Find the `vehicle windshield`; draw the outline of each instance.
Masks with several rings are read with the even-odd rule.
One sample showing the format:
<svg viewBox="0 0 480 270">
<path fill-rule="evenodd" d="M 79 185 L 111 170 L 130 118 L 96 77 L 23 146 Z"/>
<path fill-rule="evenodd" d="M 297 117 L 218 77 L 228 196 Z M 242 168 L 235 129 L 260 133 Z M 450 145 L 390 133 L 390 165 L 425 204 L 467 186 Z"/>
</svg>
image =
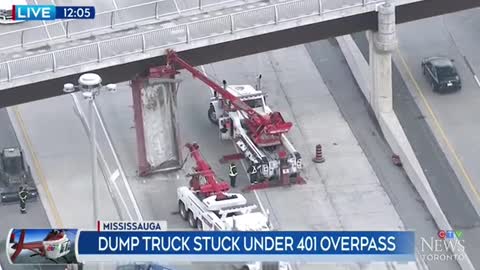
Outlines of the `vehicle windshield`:
<svg viewBox="0 0 480 270">
<path fill-rule="evenodd" d="M 438 76 L 440 79 L 445 78 L 449 78 L 457 76 L 457 73 L 454 67 L 450 67 L 446 66 L 448 67 L 437 67 L 437 70 Z"/>
<path fill-rule="evenodd" d="M 243 101 L 250 106 L 252 108 L 258 108 L 263 106 L 262 99 L 263 98 L 259 98 L 257 99 L 247 100 Z"/>
<path fill-rule="evenodd" d="M 20 173 L 22 170 L 22 162 L 21 157 L 10 157 L 4 159 L 3 164 L 5 172 L 11 175 L 15 175 Z"/>
</svg>

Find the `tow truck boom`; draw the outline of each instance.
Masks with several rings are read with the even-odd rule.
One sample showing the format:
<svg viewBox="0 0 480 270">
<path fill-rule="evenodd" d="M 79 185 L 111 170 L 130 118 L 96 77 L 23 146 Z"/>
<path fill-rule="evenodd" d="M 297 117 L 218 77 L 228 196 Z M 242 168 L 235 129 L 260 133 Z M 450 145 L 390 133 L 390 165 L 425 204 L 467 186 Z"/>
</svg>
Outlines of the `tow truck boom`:
<svg viewBox="0 0 480 270">
<path fill-rule="evenodd" d="M 292 122 L 285 122 L 282 116 L 279 112 L 273 112 L 267 115 L 263 115 L 257 112 L 239 98 L 235 96 L 209 78 L 200 71 L 186 62 L 186 61 L 181 58 L 172 50 L 167 50 L 167 64 L 166 68 L 163 72 L 173 75 L 177 74 L 174 64 L 177 64 L 191 73 L 195 79 L 197 78 L 206 84 L 212 89 L 230 102 L 236 109 L 244 111 L 249 117 L 247 124 L 250 132 L 253 134 L 253 138 L 257 144 L 265 135 L 278 137 L 290 130 L 292 126 Z M 278 139 L 279 143 L 282 140 Z"/>
<path fill-rule="evenodd" d="M 199 149 L 199 145 L 195 143 L 188 143 L 185 145 L 187 149 L 188 148 L 192 157 L 196 161 L 195 173 L 188 174 L 198 181 L 198 176 L 201 175 L 205 178 L 206 182 L 205 184 L 199 186 L 199 192 L 206 196 L 211 196 L 209 195 L 215 194 L 219 200 L 227 196 L 223 193 L 231 189 L 227 182 L 218 182 L 215 174 L 212 170 L 210 166 L 202 157 Z"/>
</svg>

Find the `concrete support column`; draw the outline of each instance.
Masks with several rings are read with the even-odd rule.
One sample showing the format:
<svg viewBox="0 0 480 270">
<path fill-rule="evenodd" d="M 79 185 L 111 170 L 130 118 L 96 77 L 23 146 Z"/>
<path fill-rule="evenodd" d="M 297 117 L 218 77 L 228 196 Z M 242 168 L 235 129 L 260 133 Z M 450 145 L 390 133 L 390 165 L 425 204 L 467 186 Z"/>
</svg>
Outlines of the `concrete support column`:
<svg viewBox="0 0 480 270">
<path fill-rule="evenodd" d="M 387 113 L 393 111 L 392 88 L 392 53 L 395 49 L 397 45 L 397 42 L 395 30 L 395 6 L 388 1 L 386 3 L 378 7 L 378 32 L 367 31 L 367 38 L 369 41 L 369 63 L 372 76 L 372 82 L 370 96 L 370 103 L 377 116 L 381 113 Z"/>
</svg>

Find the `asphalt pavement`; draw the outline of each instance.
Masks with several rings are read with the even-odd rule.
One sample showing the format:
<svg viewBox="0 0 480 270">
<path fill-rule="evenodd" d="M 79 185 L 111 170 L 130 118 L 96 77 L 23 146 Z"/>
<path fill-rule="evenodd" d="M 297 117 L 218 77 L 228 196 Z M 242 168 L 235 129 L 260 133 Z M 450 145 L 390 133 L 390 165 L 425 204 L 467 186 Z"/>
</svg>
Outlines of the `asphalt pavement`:
<svg viewBox="0 0 480 270">
<path fill-rule="evenodd" d="M 474 74 L 478 75 L 480 71 L 480 58 L 478 52 L 478 44 L 480 40 L 478 33 L 478 28 L 480 9 L 475 9 L 462 12 L 406 24 L 399 27 L 399 66 L 408 71 L 401 74 L 411 83 L 410 90 L 423 112 L 443 150 L 449 159 L 450 163 L 467 194 L 470 198 L 478 213 L 480 213 L 480 169 L 478 165 L 478 154 L 480 150 L 480 141 L 478 136 L 471 136 L 479 132 L 477 116 L 480 112 L 478 105 L 480 98 L 480 81 L 475 80 Z M 445 94 L 434 93 L 422 73 L 419 60 L 425 57 L 438 55 L 445 56 L 452 59 L 462 80 L 462 90 Z M 410 34 L 413 28 L 426 39 L 419 40 Z"/>
<path fill-rule="evenodd" d="M 478 44 L 480 40 L 478 29 L 480 9 L 477 8 L 447 15 L 404 24 L 398 27 L 399 48 L 398 52 L 399 58 L 395 63 L 406 72 L 401 72 L 408 85 L 410 94 L 423 113 L 424 123 L 428 124 L 433 132 L 431 139 L 446 155 L 443 165 L 448 167 L 449 174 L 445 175 L 429 170 L 428 165 L 424 167 L 427 171 L 427 176 L 437 197 L 442 197 L 440 203 L 445 209 L 447 217 L 455 228 L 464 231 L 468 252 L 474 264 L 478 266 L 480 249 L 480 220 L 479 216 L 480 206 L 480 170 L 478 164 L 478 154 L 480 150 L 479 137 L 472 134 L 478 134 L 479 92 L 480 86 L 473 77 L 472 72 L 478 75 L 480 71 L 480 57 L 478 53 Z M 434 93 L 423 76 L 419 63 L 422 58 L 435 55 L 440 55 L 452 58 L 462 79 L 462 90 L 444 95 Z M 470 202 L 465 195 L 470 196 Z M 419 40 L 418 36 L 424 37 Z"/>
<path fill-rule="evenodd" d="M 0 264 L 3 270 L 18 270 L 37 269 L 50 270 L 65 269 L 58 266 L 45 266 L 41 268 L 35 268 L 30 265 L 22 266 L 18 266 L 10 265 L 7 261 L 4 241 L 10 229 L 15 228 L 49 228 L 50 226 L 46 213 L 40 200 L 35 201 L 27 204 L 27 214 L 20 214 L 18 203 L 10 204 L 0 204 Z M 18 142 L 5 108 L 0 109 L 0 148 L 15 146 L 18 146 Z"/>
<path fill-rule="evenodd" d="M 268 102 L 288 119 L 295 121 L 295 128 L 290 135 L 294 144 L 304 156 L 306 185 L 266 190 L 259 192 L 260 203 L 270 210 L 276 227 L 283 230 L 295 229 L 308 230 L 369 229 L 376 228 L 380 230 L 397 229 L 403 227 L 397 214 L 354 137 L 314 67 L 304 47 L 296 47 L 213 64 L 204 67 L 208 74 L 217 81 L 225 79 L 232 84 L 255 83 L 255 78 L 260 72 L 264 77 L 263 84 L 269 95 Z M 128 83 L 122 83 L 115 94 L 106 93 L 99 96 L 97 100 L 102 111 L 130 183 L 141 209 L 145 220 L 166 220 L 170 229 L 188 230 L 188 224 L 179 217 L 175 188 L 188 183 L 184 172 L 160 174 L 141 179 L 137 175 L 136 149 L 131 90 Z M 227 166 L 218 163 L 222 155 L 236 153 L 230 141 L 220 141 L 217 128 L 208 121 L 207 114 L 210 94 L 207 87 L 198 80 L 193 80 L 189 74 L 183 74 L 178 95 L 178 114 L 182 144 L 194 141 L 199 143 L 201 152 L 220 178 L 227 179 Z M 39 102 L 35 105 L 21 107 L 35 147 L 39 147 L 38 140 L 47 136 L 38 131 L 48 126 L 60 137 L 67 122 L 70 127 L 69 136 L 73 136 L 72 130 L 76 125 L 71 121 L 79 121 L 76 117 L 68 116 L 72 106 L 67 104 L 67 100 L 60 105 L 57 98 Z M 314 146 L 320 141 L 325 144 L 326 163 L 318 165 L 311 162 Z M 235 191 L 249 184 L 245 172 L 241 170 Z M 300 66 L 309 67 L 309 72 L 303 72 L 291 64 L 293 60 Z M 247 200 L 252 203 L 257 202 L 254 193 L 246 193 Z M 39 110 L 53 106 L 58 103 L 55 111 Z M 89 186 L 79 179 L 72 180 L 78 185 Z M 218 269 L 228 269 L 229 265 L 217 265 Z M 53 142 L 59 143 L 60 139 L 50 138 L 49 145 Z M 59 123 L 47 121 L 55 116 Z M 187 163 L 184 168 L 189 171 L 192 163 Z M 45 158 L 53 155 L 40 156 L 40 163 Z M 351 266 L 330 266 L 344 269 Z M 89 177 L 88 171 L 78 173 Z M 45 171 L 52 170 L 51 166 L 46 166 Z M 84 213 L 90 216 L 88 207 Z M 86 147 L 81 142 L 78 147 Z M 42 146 L 42 154 L 47 150 Z M 50 187 L 55 196 L 54 187 Z"/>
<path fill-rule="evenodd" d="M 430 127 L 425 120 L 423 115 L 397 69 L 395 63 L 392 70 L 393 82 L 393 106 L 399 120 L 425 173 L 435 195 L 448 220 L 454 229 L 463 230 L 466 240 L 466 252 L 469 254 L 473 264 L 480 267 L 480 260 L 479 256 L 474 256 L 480 252 L 478 242 L 480 236 L 476 228 L 480 220 L 478 215 L 465 193 L 457 177 L 434 135 Z M 353 37 L 366 59 L 368 59 L 368 44 L 364 33 L 356 33 Z"/>
<path fill-rule="evenodd" d="M 334 39 L 330 39 L 308 44 L 306 46 L 318 70 L 323 76 L 332 95 L 366 155 L 376 174 L 389 196 L 407 230 L 415 230 L 417 237 L 417 249 L 421 252 L 420 237 L 436 237 L 437 228 L 423 202 L 403 170 L 391 162 L 392 150 L 383 137 L 375 117 L 355 80 L 337 43 Z M 430 269 L 447 270 L 460 269 L 456 262 L 427 262 Z"/>
</svg>

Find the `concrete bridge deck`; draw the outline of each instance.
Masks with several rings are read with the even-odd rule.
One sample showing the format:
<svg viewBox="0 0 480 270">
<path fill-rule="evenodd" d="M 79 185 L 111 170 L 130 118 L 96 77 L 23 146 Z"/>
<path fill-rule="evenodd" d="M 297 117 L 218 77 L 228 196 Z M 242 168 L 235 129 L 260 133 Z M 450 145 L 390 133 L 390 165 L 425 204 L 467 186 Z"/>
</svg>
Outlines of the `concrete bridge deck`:
<svg viewBox="0 0 480 270">
<path fill-rule="evenodd" d="M 258 21 L 253 20 L 252 29 L 236 30 L 232 33 L 225 30 L 228 26 L 222 25 L 220 17 L 204 21 L 191 22 L 190 25 L 207 27 L 215 19 L 217 28 L 228 32 L 212 39 L 212 32 L 205 33 L 201 39 L 193 41 L 186 38 L 176 45 L 161 44 L 156 38 L 164 29 L 153 30 L 149 35 L 154 42 L 145 47 L 145 53 L 141 44 L 147 45 L 146 32 L 136 35 L 130 43 L 120 42 L 123 38 L 119 38 L 116 42 L 107 40 L 97 43 L 83 45 L 82 50 L 78 48 L 68 48 L 55 52 L 21 58 L 8 62 L 0 63 L 0 100 L 0 107 L 17 104 L 63 94 L 62 89 L 64 82 L 77 80 L 77 73 L 93 71 L 101 75 L 105 82 L 116 82 L 132 77 L 149 66 L 157 65 L 164 62 L 163 55 L 165 48 L 172 47 L 182 52 L 183 56 L 195 65 L 203 64 L 300 44 L 368 29 L 376 29 L 377 23 L 375 4 L 357 1 L 358 5 L 328 12 L 324 9 L 321 17 L 315 7 L 320 1 L 309 0 L 277 4 L 277 10 L 289 7 L 289 14 L 300 16 L 305 14 L 305 8 L 315 9 L 317 13 L 313 13 L 300 19 L 288 17 L 279 20 L 276 26 L 271 20 L 269 25 L 258 25 Z M 396 1 L 397 24 L 405 22 L 480 6 L 480 2 L 472 0 L 437 0 L 409 1 Z M 135 51 L 107 59 L 100 57 L 101 62 L 98 62 L 98 54 L 113 44 L 123 51 L 130 46 L 136 47 Z M 82 58 L 81 63 L 74 63 L 67 57 L 77 50 L 73 56 L 82 54 L 84 50 L 90 50 L 90 55 Z M 274 19 L 276 14 L 273 4 L 262 8 L 271 10 L 267 15 Z M 244 14 L 252 15 L 252 10 L 248 10 L 243 13 L 242 21 L 249 17 Z M 181 29 L 186 26 L 173 26 Z M 292 8 L 296 5 L 303 7 Z"/>
<path fill-rule="evenodd" d="M 170 20 L 175 18 L 202 13 L 231 6 L 236 6 L 251 2 L 264 2 L 269 0 L 158 0 L 115 0 L 105 1 L 83 0 L 75 4 L 94 6 L 96 12 L 94 20 L 76 20 L 38 21 L 28 21 L 20 24 L 4 25 L 0 28 L 0 40 L 4 41 L 0 45 L 0 55 L 12 54 L 12 50 L 28 50 L 37 47 L 53 46 L 53 44 L 69 40 L 86 38 L 124 29 L 131 29 L 140 25 Z M 35 0 L 31 2 L 46 5 L 70 5 L 72 1 L 64 0 Z M 294 0 L 274 0 L 282 2 Z"/>
<path fill-rule="evenodd" d="M 144 25 L 128 31 L 121 31 L 104 35 L 93 36 L 87 40 L 75 40 L 41 49 L 24 51 L 4 56 L 4 62 L 0 62 L 0 90 L 66 76 L 82 72 L 150 59 L 164 55 L 165 48 L 173 48 L 180 52 L 242 39 L 274 32 L 352 16 L 374 12 L 377 5 L 384 2 L 379 0 L 363 1 L 358 0 L 338 1 L 299 0 L 266 5 L 262 2 L 250 3 L 235 7 L 226 8 L 221 11 L 207 12 L 201 15 L 193 15 L 179 18 L 155 24 Z M 418 2 L 420 0 L 398 0 L 396 5 L 401 5 Z M 236 53 L 232 52 L 232 58 Z"/>
</svg>

